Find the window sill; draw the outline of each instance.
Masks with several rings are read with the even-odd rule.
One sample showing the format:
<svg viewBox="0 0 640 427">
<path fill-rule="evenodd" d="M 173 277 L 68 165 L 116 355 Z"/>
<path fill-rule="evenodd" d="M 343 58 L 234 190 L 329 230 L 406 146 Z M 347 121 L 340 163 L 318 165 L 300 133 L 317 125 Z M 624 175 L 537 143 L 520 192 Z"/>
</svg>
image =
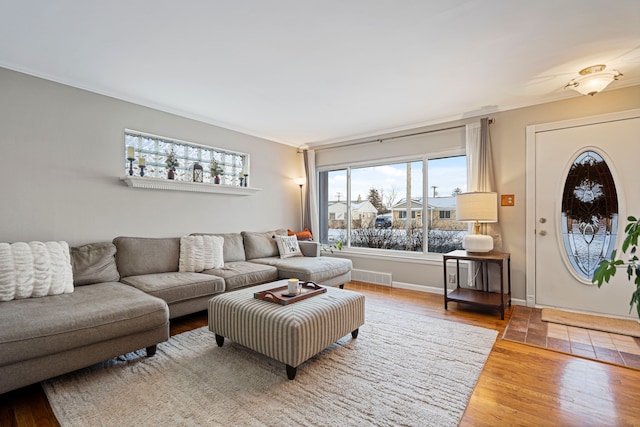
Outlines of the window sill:
<svg viewBox="0 0 640 427">
<path fill-rule="evenodd" d="M 257 188 L 234 186 L 221 184 L 199 183 L 152 178 L 137 177 L 131 176 L 124 176 L 119 179 L 124 181 L 128 187 L 136 188 L 162 190 L 192 192 L 196 192 L 222 194 L 245 196 L 254 194 L 262 189 Z"/>
<path fill-rule="evenodd" d="M 413 253 L 409 252 L 380 250 L 374 251 L 363 249 L 346 248 L 342 250 L 336 250 L 332 253 L 329 251 L 322 251 L 322 254 L 328 256 L 339 256 L 342 254 L 347 257 L 362 258 L 373 260 L 392 261 L 398 262 L 434 265 L 442 265 L 443 254 L 437 253 Z"/>
</svg>

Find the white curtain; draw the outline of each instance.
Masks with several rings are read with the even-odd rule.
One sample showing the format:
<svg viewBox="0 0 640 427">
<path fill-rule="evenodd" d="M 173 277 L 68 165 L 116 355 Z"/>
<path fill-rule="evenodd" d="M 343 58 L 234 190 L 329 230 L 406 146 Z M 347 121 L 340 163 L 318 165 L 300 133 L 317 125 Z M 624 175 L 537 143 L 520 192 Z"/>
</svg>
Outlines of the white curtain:
<svg viewBox="0 0 640 427">
<path fill-rule="evenodd" d="M 470 124 L 466 126 L 467 183 L 468 191 L 497 192 L 496 188 L 489 134 L 489 118 L 484 118 L 478 123 Z M 502 240 L 498 217 L 498 223 L 481 223 L 481 233 L 492 237 L 494 241 L 494 251 L 502 251 Z M 491 262 L 487 271 L 490 291 L 499 291 L 499 267 Z M 480 266 L 472 262 L 470 271 L 473 271 L 470 280 L 482 281 L 481 275 L 478 274 Z M 470 224 L 469 232 L 473 232 L 473 224 Z"/>
<path fill-rule="evenodd" d="M 318 202 L 315 154 L 315 150 L 304 150 L 304 157 L 306 180 L 307 185 L 306 189 L 304 209 L 305 212 L 303 228 L 309 228 L 315 240 L 318 241 L 319 231 Z"/>
<path fill-rule="evenodd" d="M 469 191 L 497 192 L 495 181 L 490 140 L 489 133 L 489 118 L 483 118 L 480 122 L 466 125 L 466 145 L 467 167 L 467 187 Z M 494 250 L 502 251 L 502 239 L 498 215 L 498 223 L 491 223 L 481 224 L 481 230 L 482 234 L 490 235 L 494 241 Z"/>
</svg>

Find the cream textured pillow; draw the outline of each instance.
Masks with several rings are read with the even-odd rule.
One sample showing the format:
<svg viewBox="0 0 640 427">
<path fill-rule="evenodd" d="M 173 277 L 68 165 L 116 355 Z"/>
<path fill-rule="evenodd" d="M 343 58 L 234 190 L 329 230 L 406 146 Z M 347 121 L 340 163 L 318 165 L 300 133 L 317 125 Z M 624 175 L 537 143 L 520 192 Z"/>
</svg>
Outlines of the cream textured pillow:
<svg viewBox="0 0 640 427">
<path fill-rule="evenodd" d="M 292 257 L 303 256 L 299 246 L 297 236 L 279 236 L 275 236 L 280 256 L 280 258 L 285 258 Z"/>
<path fill-rule="evenodd" d="M 198 235 L 194 236 L 185 236 L 181 237 L 180 246 L 179 272 L 199 272 L 210 269 L 221 268 L 224 266 L 223 250 L 224 239 L 222 237 L 209 235 Z"/>
<path fill-rule="evenodd" d="M 32 242 L 0 243 L 0 301 L 7 301 L 35 297 L 41 297 L 73 292 L 73 276 L 68 243 L 63 241 L 53 242 Z"/>
</svg>

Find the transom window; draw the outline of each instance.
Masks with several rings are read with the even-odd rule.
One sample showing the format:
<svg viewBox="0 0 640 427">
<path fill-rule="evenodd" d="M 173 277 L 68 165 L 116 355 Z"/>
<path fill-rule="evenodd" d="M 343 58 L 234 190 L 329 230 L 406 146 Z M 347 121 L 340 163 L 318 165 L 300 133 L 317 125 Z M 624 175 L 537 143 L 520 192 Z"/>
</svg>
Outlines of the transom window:
<svg viewBox="0 0 640 427">
<path fill-rule="evenodd" d="M 197 163 L 203 167 L 203 182 L 213 182 L 212 166 L 218 165 L 218 175 L 220 179 L 220 184 L 239 185 L 240 179 L 249 174 L 249 158 L 248 154 L 201 145 L 126 129 L 124 137 L 125 146 L 124 151 L 125 174 L 129 173 L 129 165 L 127 147 L 133 147 L 135 155 L 133 169 L 137 175 L 140 170 L 139 166 L 140 158 L 145 158 L 144 176 L 166 179 L 168 170 L 166 162 L 168 154 L 173 152 L 178 163 L 175 169 L 175 180 L 184 181 L 192 181 L 193 166 Z"/>
</svg>

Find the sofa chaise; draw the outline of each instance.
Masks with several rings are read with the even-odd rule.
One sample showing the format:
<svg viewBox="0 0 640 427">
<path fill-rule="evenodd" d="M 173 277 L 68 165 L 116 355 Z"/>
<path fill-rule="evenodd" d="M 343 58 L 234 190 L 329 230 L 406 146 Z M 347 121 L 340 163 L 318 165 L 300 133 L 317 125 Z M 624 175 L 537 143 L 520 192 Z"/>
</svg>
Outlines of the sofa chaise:
<svg viewBox="0 0 640 427">
<path fill-rule="evenodd" d="M 208 309 L 208 300 L 217 294 L 286 278 L 294 277 L 326 286 L 340 286 L 350 280 L 352 265 L 349 259 L 320 256 L 320 245 L 316 242 L 298 242 L 300 254 L 282 258 L 275 237 L 287 235 L 286 229 L 267 232 L 250 232 L 215 234 L 195 233 L 191 236 L 214 236 L 223 241 L 221 265 L 200 271 L 181 271 L 181 247 L 188 236 L 167 238 L 117 237 L 111 242 L 103 242 L 67 249 L 72 281 L 65 291 L 55 294 L 6 296 L 13 291 L 7 284 L 16 267 L 9 244 L 0 242 L 0 325 L 0 394 L 5 392 L 90 365 L 129 352 L 145 348 L 149 357 L 155 353 L 157 344 L 169 339 L 169 319 Z"/>
</svg>

